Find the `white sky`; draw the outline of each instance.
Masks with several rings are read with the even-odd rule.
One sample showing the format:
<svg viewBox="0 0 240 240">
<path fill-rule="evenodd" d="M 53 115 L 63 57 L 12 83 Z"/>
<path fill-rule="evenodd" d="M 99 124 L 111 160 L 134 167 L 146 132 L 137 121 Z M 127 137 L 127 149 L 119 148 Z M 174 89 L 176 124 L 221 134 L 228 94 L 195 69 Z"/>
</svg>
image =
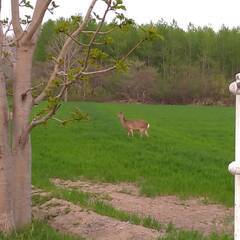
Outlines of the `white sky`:
<svg viewBox="0 0 240 240">
<path fill-rule="evenodd" d="M 162 18 L 168 22 L 172 22 L 174 18 L 180 27 L 186 28 L 189 22 L 190 22 L 197 26 L 201 26 L 206 25 L 211 26 L 217 31 L 223 24 L 230 27 L 240 26 L 240 0 L 174 0 L 124 0 L 127 10 L 127 16 L 133 18 L 138 23 L 148 23 L 151 21 L 156 22 Z M 51 18 L 57 18 L 61 16 L 68 17 L 77 13 L 84 13 L 91 0 L 56 0 L 54 1 L 61 6 L 55 10 L 54 16 L 48 13 L 45 18 L 45 20 Z M 2 0 L 3 4 L 3 8 L 5 8 L 4 16 L 9 16 L 10 0 Z M 97 5 L 97 10 L 101 9 L 101 5 Z M 30 1 L 34 4 L 35 0 Z"/>
</svg>

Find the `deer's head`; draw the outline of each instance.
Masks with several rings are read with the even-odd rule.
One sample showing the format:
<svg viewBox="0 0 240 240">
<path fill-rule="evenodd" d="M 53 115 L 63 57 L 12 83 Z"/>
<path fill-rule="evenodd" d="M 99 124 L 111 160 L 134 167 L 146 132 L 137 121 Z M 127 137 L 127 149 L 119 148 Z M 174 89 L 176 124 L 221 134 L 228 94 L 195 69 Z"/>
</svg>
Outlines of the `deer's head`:
<svg viewBox="0 0 240 240">
<path fill-rule="evenodd" d="M 119 112 L 118 115 L 119 119 L 123 119 L 124 117 L 124 116 L 123 112 Z"/>
</svg>

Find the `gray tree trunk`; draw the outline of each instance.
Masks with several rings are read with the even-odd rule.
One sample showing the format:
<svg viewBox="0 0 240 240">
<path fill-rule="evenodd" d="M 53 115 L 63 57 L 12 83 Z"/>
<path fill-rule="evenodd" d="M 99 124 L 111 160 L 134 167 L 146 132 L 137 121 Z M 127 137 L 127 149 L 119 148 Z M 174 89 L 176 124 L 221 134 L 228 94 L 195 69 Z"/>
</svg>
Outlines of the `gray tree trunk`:
<svg viewBox="0 0 240 240">
<path fill-rule="evenodd" d="M 0 67 L 0 231 L 6 232 L 10 231 L 15 228 L 14 221 L 14 217 L 12 197 L 12 170 L 11 168 L 12 164 L 12 160 L 8 136 L 8 113 L 7 102 L 6 87 L 4 77 L 2 71 Z"/>
<path fill-rule="evenodd" d="M 16 228 L 19 228 L 31 222 L 31 144 L 27 129 L 29 125 L 29 119 L 32 108 L 33 102 L 32 96 L 30 91 L 31 87 L 32 57 L 33 59 L 34 45 L 27 45 L 17 46 L 16 59 L 16 68 L 14 69 L 13 96 L 13 109 L 12 132 L 9 126 L 9 115 L 6 90 L 5 81 L 3 74 L 0 67 L 0 232 L 8 232 Z"/>
<path fill-rule="evenodd" d="M 14 81 L 13 88 L 14 95 L 13 104 L 13 120 L 12 147 L 14 171 L 13 173 L 14 181 L 13 187 L 14 191 L 13 202 L 15 221 L 16 226 L 19 227 L 31 222 L 31 145 L 30 138 L 24 139 L 26 130 L 29 123 L 29 119 L 32 108 L 32 97 L 31 92 L 25 94 L 31 87 L 32 58 L 34 50 L 34 46 L 21 46 L 17 48 L 16 63 L 16 68 Z"/>
</svg>

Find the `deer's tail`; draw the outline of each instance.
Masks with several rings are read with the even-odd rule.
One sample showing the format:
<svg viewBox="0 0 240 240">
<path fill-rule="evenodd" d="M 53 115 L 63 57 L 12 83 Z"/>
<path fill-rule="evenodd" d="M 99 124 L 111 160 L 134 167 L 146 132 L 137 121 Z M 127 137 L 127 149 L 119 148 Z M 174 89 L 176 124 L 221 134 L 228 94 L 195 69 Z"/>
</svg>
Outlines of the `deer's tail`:
<svg viewBox="0 0 240 240">
<path fill-rule="evenodd" d="M 150 127 L 150 124 L 148 122 L 147 129 Z"/>
</svg>

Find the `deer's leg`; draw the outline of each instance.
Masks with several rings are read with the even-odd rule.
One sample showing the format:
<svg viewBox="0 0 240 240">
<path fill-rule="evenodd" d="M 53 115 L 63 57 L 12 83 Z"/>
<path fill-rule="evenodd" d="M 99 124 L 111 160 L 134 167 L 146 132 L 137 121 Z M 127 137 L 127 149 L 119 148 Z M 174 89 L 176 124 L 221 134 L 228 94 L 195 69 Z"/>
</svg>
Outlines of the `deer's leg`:
<svg viewBox="0 0 240 240">
<path fill-rule="evenodd" d="M 129 129 L 130 132 L 133 138 L 134 135 L 133 132 L 133 129 Z"/>
<path fill-rule="evenodd" d="M 145 134 L 145 136 L 149 137 L 147 130 L 146 128 L 144 132 Z"/>
<path fill-rule="evenodd" d="M 142 137 L 143 137 L 144 129 L 139 129 L 140 135 Z"/>
<path fill-rule="evenodd" d="M 128 129 L 128 136 L 131 136 L 129 135 L 133 136 L 133 130 L 132 129 Z"/>
</svg>

